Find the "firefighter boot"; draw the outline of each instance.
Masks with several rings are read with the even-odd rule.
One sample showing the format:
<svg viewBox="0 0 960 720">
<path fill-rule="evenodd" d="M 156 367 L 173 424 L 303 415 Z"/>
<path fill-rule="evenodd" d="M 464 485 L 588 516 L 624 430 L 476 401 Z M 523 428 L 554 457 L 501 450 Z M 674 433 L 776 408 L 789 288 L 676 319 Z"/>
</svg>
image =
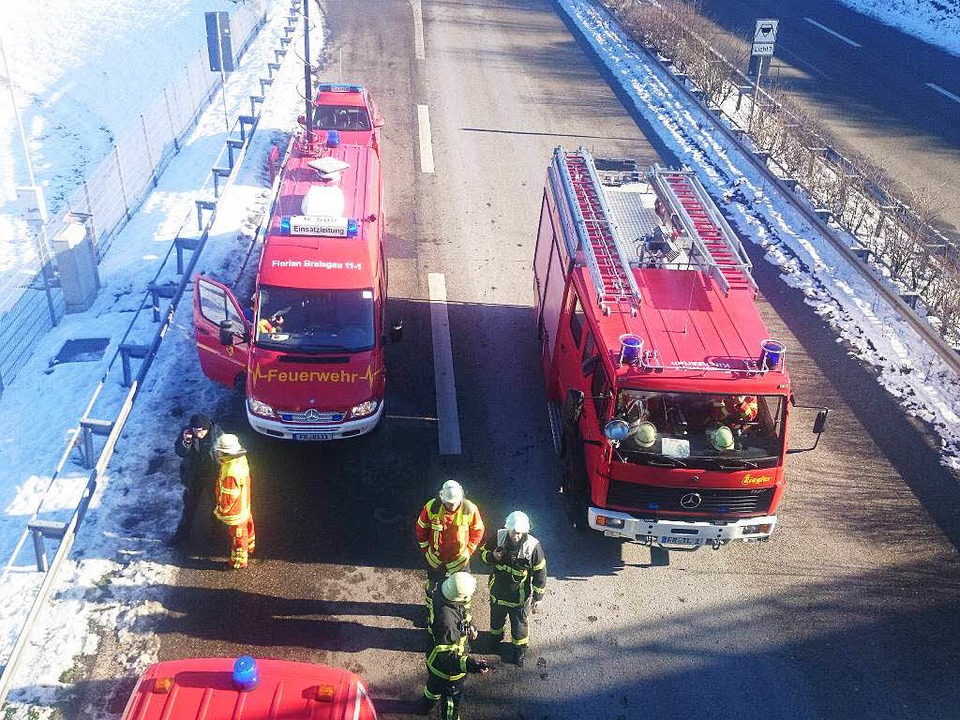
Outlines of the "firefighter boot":
<svg viewBox="0 0 960 720">
<path fill-rule="evenodd" d="M 526 651 L 526 646 L 515 646 L 514 649 L 513 663 L 519 668 L 522 668 L 524 665 L 524 659 Z"/>
</svg>

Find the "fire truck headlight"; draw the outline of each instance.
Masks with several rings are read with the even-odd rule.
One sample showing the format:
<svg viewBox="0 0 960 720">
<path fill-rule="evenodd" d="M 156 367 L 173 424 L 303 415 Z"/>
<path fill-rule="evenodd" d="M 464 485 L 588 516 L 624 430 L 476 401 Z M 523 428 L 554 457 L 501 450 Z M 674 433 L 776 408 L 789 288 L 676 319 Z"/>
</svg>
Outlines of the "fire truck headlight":
<svg viewBox="0 0 960 720">
<path fill-rule="evenodd" d="M 765 534 L 763 535 L 770 534 L 772 528 L 772 524 L 768 523 L 761 524 L 746 526 L 742 527 L 742 535 Z"/>
<path fill-rule="evenodd" d="M 378 405 L 378 401 L 374 399 L 370 399 L 353 407 L 350 414 L 352 418 L 356 419 L 366 417 L 376 412 Z"/>
<path fill-rule="evenodd" d="M 252 397 L 247 399 L 247 403 L 249 411 L 254 414 L 262 417 L 275 418 L 276 414 L 272 407 L 267 404 Z"/>
</svg>

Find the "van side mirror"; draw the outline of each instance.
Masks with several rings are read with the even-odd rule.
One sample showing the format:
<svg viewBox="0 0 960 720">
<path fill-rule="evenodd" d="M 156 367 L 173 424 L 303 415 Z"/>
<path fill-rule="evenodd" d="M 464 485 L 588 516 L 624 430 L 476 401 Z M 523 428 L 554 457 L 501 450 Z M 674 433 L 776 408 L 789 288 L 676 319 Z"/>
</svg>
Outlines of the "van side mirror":
<svg viewBox="0 0 960 720">
<path fill-rule="evenodd" d="M 230 320 L 222 320 L 219 325 L 219 339 L 221 344 L 225 346 L 230 346 L 234 344 L 235 332 L 235 328 L 234 323 Z"/>
<path fill-rule="evenodd" d="M 385 122 L 382 116 L 378 115 L 373 119 L 373 128 L 380 128 L 384 126 Z"/>
<path fill-rule="evenodd" d="M 393 323 L 389 333 L 389 338 L 391 343 L 397 343 L 401 341 L 403 333 L 403 319 L 399 319 Z"/>
<path fill-rule="evenodd" d="M 583 413 L 584 401 L 584 392 L 574 389 L 568 389 L 563 408 L 563 414 L 564 422 L 569 425 L 575 425 L 580 419 Z"/>
</svg>

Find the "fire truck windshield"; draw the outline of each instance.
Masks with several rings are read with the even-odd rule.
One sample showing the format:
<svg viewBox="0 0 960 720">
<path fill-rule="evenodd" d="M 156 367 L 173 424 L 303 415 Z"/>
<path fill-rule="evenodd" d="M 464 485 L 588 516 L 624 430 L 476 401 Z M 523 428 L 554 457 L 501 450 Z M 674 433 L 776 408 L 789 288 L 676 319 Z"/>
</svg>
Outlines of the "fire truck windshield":
<svg viewBox="0 0 960 720">
<path fill-rule="evenodd" d="M 299 353 L 356 352 L 373 349 L 376 340 L 373 290 L 311 290 L 262 286 L 259 291 L 258 304 L 259 312 L 256 324 L 256 345 L 268 349 Z"/>
<path fill-rule="evenodd" d="M 618 392 L 613 419 L 622 420 L 628 424 L 630 431 L 617 447 L 618 456 L 626 462 L 669 467 L 685 467 L 726 470 L 774 466 L 779 463 L 784 441 L 785 397 L 778 395 L 737 395 L 693 393 L 670 393 L 623 389 Z"/>
</svg>

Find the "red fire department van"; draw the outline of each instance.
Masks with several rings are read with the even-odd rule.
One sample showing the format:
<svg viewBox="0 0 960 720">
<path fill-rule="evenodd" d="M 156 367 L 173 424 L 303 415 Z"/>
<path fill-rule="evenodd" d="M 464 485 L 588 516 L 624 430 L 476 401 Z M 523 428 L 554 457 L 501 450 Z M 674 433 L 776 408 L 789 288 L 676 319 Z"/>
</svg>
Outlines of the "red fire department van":
<svg viewBox="0 0 960 720">
<path fill-rule="evenodd" d="M 570 152 L 558 147 L 547 173 L 534 262 L 536 313 L 554 438 L 562 460 L 562 491 L 575 525 L 670 550 L 768 539 L 777 524 L 777 508 L 785 490 L 785 454 L 814 449 L 826 422 L 827 408 L 803 408 L 812 420 L 811 447 L 787 449 L 791 409 L 795 409 L 783 344 L 770 338 L 755 304 L 757 288 L 742 244 L 691 171 L 654 167 L 642 175 L 634 160 L 595 160 L 586 149 Z"/>
<path fill-rule="evenodd" d="M 400 328 L 386 329 L 387 271 L 383 248 L 383 200 L 381 167 L 378 153 L 372 146 L 342 143 L 337 131 L 314 133 L 309 140 L 303 132 L 292 139 L 280 171 L 277 190 L 261 252 L 250 316 L 225 285 L 200 275 L 195 280 L 194 307 L 195 334 L 201 366 L 206 376 L 228 387 L 245 389 L 247 416 L 254 431 L 277 438 L 308 441 L 348 438 L 372 431 L 383 415 L 385 347 L 388 339 L 399 340 Z"/>
<path fill-rule="evenodd" d="M 127 703 L 122 720 L 263 720 L 281 717 L 285 720 L 377 720 L 376 710 L 360 677 L 346 670 L 299 662 L 260 659 L 244 656 L 239 658 L 191 659 L 161 662 L 150 666 L 141 678 Z"/>
<path fill-rule="evenodd" d="M 318 85 L 313 108 L 313 126 L 322 131 L 337 130 L 344 144 L 368 145 L 379 150 L 379 130 L 385 123 L 378 108 L 367 89 L 358 84 L 322 83 Z M 306 124 L 303 119 L 300 124 Z"/>
</svg>

